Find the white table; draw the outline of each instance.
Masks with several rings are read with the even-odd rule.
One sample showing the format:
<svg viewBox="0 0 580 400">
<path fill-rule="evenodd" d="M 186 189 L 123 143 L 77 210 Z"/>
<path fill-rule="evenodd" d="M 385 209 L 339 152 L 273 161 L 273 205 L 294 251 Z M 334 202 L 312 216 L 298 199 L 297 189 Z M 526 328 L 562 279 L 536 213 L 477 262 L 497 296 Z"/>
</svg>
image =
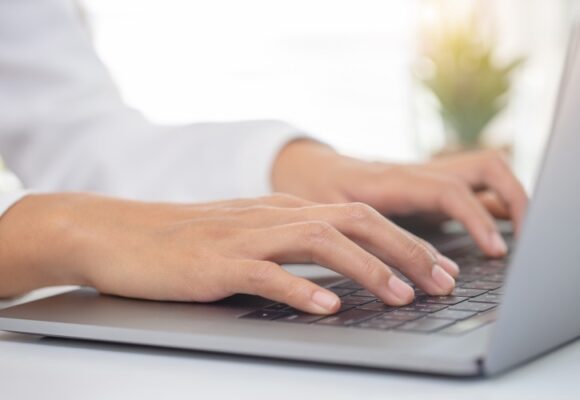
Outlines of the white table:
<svg viewBox="0 0 580 400">
<path fill-rule="evenodd" d="M 484 380 L 447 379 L 386 372 L 322 366 L 184 351 L 44 338 L 0 332 L 0 399 L 7 400 L 32 399 L 170 399 L 177 398 L 200 399 L 267 399 L 271 400 L 344 399 L 443 399 L 447 400 L 520 399 L 531 400 L 580 399 L 580 340 L 523 367 L 496 378 Z M 34 297 L 44 296 L 54 290 L 35 292 Z"/>
</svg>

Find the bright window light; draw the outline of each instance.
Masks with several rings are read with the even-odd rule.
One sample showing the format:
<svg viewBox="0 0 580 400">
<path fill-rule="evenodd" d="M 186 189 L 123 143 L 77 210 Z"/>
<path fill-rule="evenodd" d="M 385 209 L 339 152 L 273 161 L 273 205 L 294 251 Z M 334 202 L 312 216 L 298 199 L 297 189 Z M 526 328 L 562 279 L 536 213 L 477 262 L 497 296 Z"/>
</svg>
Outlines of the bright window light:
<svg viewBox="0 0 580 400">
<path fill-rule="evenodd" d="M 413 51 L 412 36 L 415 1 L 353 0 L 295 0 L 291 2 L 270 0 L 221 0 L 203 1 L 169 0 L 90 0 L 86 2 L 98 49 L 120 86 L 127 101 L 157 122 L 178 123 L 213 120 L 232 120 L 258 118 L 274 118 L 286 120 L 310 132 L 320 139 L 352 154 L 395 159 L 413 159 L 416 149 L 411 122 L 409 61 Z"/>
</svg>

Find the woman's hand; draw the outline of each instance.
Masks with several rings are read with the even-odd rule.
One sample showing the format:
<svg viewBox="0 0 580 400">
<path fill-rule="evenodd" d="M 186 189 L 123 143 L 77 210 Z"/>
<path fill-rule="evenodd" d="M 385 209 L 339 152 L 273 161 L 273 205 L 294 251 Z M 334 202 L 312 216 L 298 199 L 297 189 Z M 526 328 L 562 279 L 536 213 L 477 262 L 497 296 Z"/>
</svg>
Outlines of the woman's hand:
<svg viewBox="0 0 580 400">
<path fill-rule="evenodd" d="M 392 273 L 396 267 L 430 295 L 444 295 L 452 292 L 458 267 L 426 243 L 391 223 L 372 208 L 361 203 L 322 205 L 287 195 L 193 205 L 154 204 L 119 200 L 84 194 L 59 194 L 55 195 L 30 195 L 19 202 L 4 215 L 0 224 L 0 295 L 15 295 L 41 286 L 65 284 L 89 285 L 109 294 L 147 299 L 206 302 L 221 299 L 237 293 L 255 294 L 288 304 L 304 311 L 323 314 L 337 311 L 341 301 L 335 294 L 305 279 L 291 275 L 280 267 L 281 263 L 319 263 L 355 280 L 388 304 L 401 305 L 413 301 L 413 289 Z"/>
<path fill-rule="evenodd" d="M 441 215 L 457 219 L 465 226 L 479 246 L 487 255 L 497 257 L 506 254 L 506 246 L 497 229 L 494 218 L 509 218 L 513 220 L 516 232 L 520 229 L 527 205 L 527 197 L 522 186 L 514 176 L 507 163 L 499 153 L 489 151 L 468 153 L 440 159 L 423 165 L 396 165 L 363 161 L 342 156 L 325 146 L 312 141 L 302 140 L 289 144 L 280 154 L 275 164 L 272 177 L 275 190 L 293 194 L 312 200 L 325 203 L 362 202 L 370 205 L 381 213 L 390 217 L 416 215 L 424 216 Z"/>
</svg>

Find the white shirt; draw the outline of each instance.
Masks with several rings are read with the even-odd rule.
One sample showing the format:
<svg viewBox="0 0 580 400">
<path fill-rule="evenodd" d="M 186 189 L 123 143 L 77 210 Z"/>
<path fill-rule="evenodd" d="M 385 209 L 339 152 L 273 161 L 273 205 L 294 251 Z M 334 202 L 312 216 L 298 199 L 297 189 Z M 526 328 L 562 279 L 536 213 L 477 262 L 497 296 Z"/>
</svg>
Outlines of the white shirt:
<svg viewBox="0 0 580 400">
<path fill-rule="evenodd" d="M 25 187 L 40 191 L 92 191 L 130 198 L 195 202 L 227 198 L 264 195 L 271 191 L 270 178 L 272 164 L 279 150 L 289 141 L 305 135 L 297 129 L 280 121 L 251 121 L 231 123 L 206 123 L 172 127 L 155 125 L 123 102 L 108 72 L 96 55 L 75 3 L 70 0 L 0 0 L 0 151 L 8 167 L 19 176 Z M 0 194 L 0 214 L 25 193 Z"/>
<path fill-rule="evenodd" d="M 14 174 L 4 168 L 3 162 L 0 157 L 0 215 L 8 208 L 17 201 L 23 197 L 28 193 L 22 190 L 20 182 Z"/>
</svg>

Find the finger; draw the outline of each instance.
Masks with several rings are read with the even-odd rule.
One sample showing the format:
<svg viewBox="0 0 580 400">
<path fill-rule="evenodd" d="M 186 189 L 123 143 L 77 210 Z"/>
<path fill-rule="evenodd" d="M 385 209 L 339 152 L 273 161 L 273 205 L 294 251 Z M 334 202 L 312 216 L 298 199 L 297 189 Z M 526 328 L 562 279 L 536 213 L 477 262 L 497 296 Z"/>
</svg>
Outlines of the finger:
<svg viewBox="0 0 580 400">
<path fill-rule="evenodd" d="M 461 222 L 469 232 L 483 252 L 488 256 L 499 257 L 506 255 L 507 247 L 497 228 L 494 219 L 478 200 L 475 195 L 468 186 L 459 181 L 451 180 L 446 183 L 446 189 L 442 191 L 438 188 L 435 201 L 442 211 Z"/>
<path fill-rule="evenodd" d="M 426 248 L 430 250 L 435 258 L 437 263 L 448 273 L 454 278 L 458 277 L 460 273 L 460 269 L 457 263 L 440 253 L 432 244 L 408 231 L 404 230 L 409 236 L 423 244 Z"/>
<path fill-rule="evenodd" d="M 433 212 L 442 213 L 461 222 L 470 233 L 484 253 L 493 257 L 499 257 L 506 254 L 507 248 L 492 217 L 477 199 L 472 189 L 462 178 L 449 176 L 448 172 L 428 172 L 412 170 L 407 172 L 407 188 L 403 187 L 406 196 L 400 200 L 406 206 L 400 206 L 398 213 L 407 214 L 412 211 Z M 401 186 L 406 184 L 401 182 Z"/>
<path fill-rule="evenodd" d="M 348 203 L 346 204 L 313 206 L 300 209 L 283 211 L 288 222 L 293 222 L 306 220 L 311 221 L 322 221 L 326 222 L 371 253 L 375 255 L 386 264 L 397 268 L 429 294 L 438 295 L 448 294 L 454 287 L 454 279 L 446 273 L 443 265 L 438 265 L 436 253 L 411 237 L 403 230 L 385 218 L 369 206 L 361 203 Z"/>
<path fill-rule="evenodd" d="M 344 234 L 355 241 L 368 251 L 376 255 L 387 264 L 398 269 L 422 289 L 433 295 L 442 295 L 447 294 L 453 290 L 455 283 L 453 278 L 446 271 L 446 267 L 450 266 L 449 262 L 441 259 L 441 256 L 435 248 L 426 246 L 408 232 L 394 224 L 368 205 L 361 203 L 348 203 L 338 205 L 313 207 L 307 208 L 312 214 L 311 218 L 318 218 L 331 224 Z M 443 260 L 443 266 L 438 260 Z"/>
<path fill-rule="evenodd" d="M 439 170 L 453 175 L 458 177 L 475 189 L 479 189 L 486 188 L 496 192 L 500 200 L 505 204 L 509 211 L 510 217 L 513 221 L 517 233 L 520 229 L 524 218 L 528 200 L 525 190 L 511 170 L 508 163 L 503 155 L 496 151 L 485 151 L 474 154 L 464 154 L 444 160 L 436 166 Z"/>
<path fill-rule="evenodd" d="M 478 192 L 477 195 L 478 199 L 482 204 L 495 218 L 504 219 L 510 219 L 510 214 L 509 210 L 505 204 L 494 192 L 486 190 L 487 191 Z"/>
<path fill-rule="evenodd" d="M 281 225 L 276 227 L 256 230 L 251 242 L 260 244 L 254 247 L 251 257 L 282 263 L 316 263 L 331 269 L 355 280 L 386 303 L 393 305 L 403 305 L 412 301 L 414 294 L 412 288 L 399 279 L 390 268 L 375 256 L 366 251 L 342 234 L 331 225 L 321 221 L 313 221 Z"/>
<path fill-rule="evenodd" d="M 508 165 L 501 157 L 497 156 L 492 158 L 484 164 L 482 176 L 482 182 L 488 187 L 493 190 L 506 205 L 514 223 L 517 233 L 520 230 L 525 216 L 528 200 L 525 190 L 522 185 L 513 174 Z"/>
<path fill-rule="evenodd" d="M 429 212 L 440 212 L 461 222 L 469 232 L 483 252 L 489 256 L 498 257 L 505 255 L 507 247 L 500 234 L 493 218 L 478 200 L 475 194 L 465 181 L 456 177 L 451 177 L 441 173 L 422 172 L 413 174 L 413 188 L 409 190 L 414 192 L 410 197 L 409 203 L 413 208 Z"/>
<path fill-rule="evenodd" d="M 299 310 L 315 314 L 327 314 L 337 312 L 340 305 L 338 296 L 306 279 L 295 276 L 287 272 L 277 264 L 272 262 L 247 260 L 238 262 L 234 273 L 227 275 L 225 285 L 230 292 L 257 295 L 276 301 L 284 303 Z"/>
<path fill-rule="evenodd" d="M 291 223 L 309 221 L 323 221 L 328 223 L 371 253 L 376 255 L 385 263 L 398 269 L 429 294 L 438 295 L 447 294 L 453 290 L 454 286 L 453 276 L 457 276 L 459 270 L 455 263 L 440 254 L 432 246 L 426 247 L 423 242 L 391 222 L 371 207 L 361 203 L 347 203 L 334 205 L 320 205 L 296 209 L 276 210 L 277 215 L 268 217 L 282 223 Z M 442 268 L 449 276 L 441 272 L 438 267 Z"/>
</svg>

